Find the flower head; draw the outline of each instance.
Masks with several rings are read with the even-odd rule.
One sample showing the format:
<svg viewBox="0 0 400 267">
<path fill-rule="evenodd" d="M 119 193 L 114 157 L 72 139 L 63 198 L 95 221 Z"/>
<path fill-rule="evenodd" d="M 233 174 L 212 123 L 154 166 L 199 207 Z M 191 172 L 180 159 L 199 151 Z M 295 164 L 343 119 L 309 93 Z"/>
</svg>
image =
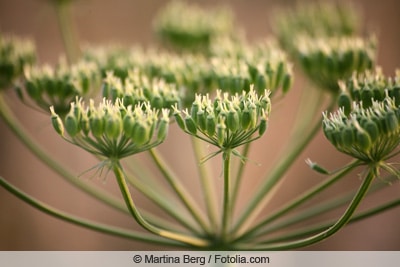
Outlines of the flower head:
<svg viewBox="0 0 400 267">
<path fill-rule="evenodd" d="M 0 89 L 3 89 L 12 84 L 18 77 L 22 76 L 25 67 L 33 65 L 36 59 L 35 53 L 35 49 L 34 45 L 31 41 L 9 36 L 4 36 L 0 34 Z"/>
<path fill-rule="evenodd" d="M 254 90 L 250 89 L 249 93 L 244 91 L 240 94 L 232 95 L 218 91 L 214 100 L 211 100 L 208 95 L 197 95 L 190 109 L 182 112 L 175 107 L 174 110 L 174 115 L 179 127 L 187 133 L 203 140 L 218 147 L 222 151 L 235 148 L 260 137 L 265 133 L 271 108 L 269 96 L 269 92 L 266 91 L 259 97 Z M 258 136 L 254 138 L 251 137 L 258 131 Z M 184 118 L 181 114 L 184 113 Z"/>
<path fill-rule="evenodd" d="M 101 79 L 99 71 L 97 67 L 94 63 L 80 62 L 69 67 L 63 60 L 54 68 L 48 65 L 40 67 L 25 68 L 25 85 L 26 91 L 30 98 L 43 110 L 48 111 L 49 107 L 52 106 L 56 113 L 63 117 L 68 111 L 70 107 L 70 103 L 77 97 L 83 97 L 88 96 L 95 90 L 99 88 Z"/>
<path fill-rule="evenodd" d="M 58 116 L 53 107 L 50 108 L 52 115 L 52 123 L 56 131 L 65 139 L 91 153 L 102 156 L 109 159 L 120 159 L 149 149 L 163 142 L 167 135 L 169 122 L 168 109 L 161 110 L 161 116 L 157 110 L 151 108 L 148 103 L 141 103 L 134 106 L 130 105 L 126 107 L 119 98 L 114 102 L 105 99 L 96 107 L 93 100 L 90 101 L 89 107 L 85 107 L 81 99 L 72 102 L 70 110 L 63 120 Z"/>
<path fill-rule="evenodd" d="M 394 152 L 397 148 L 400 142 L 400 107 L 395 104 L 395 100 L 388 96 L 382 101 L 378 101 L 372 100 L 372 104 L 369 108 L 364 108 L 359 103 L 355 103 L 349 115 L 345 115 L 343 107 L 333 114 L 328 115 L 324 112 L 323 129 L 324 133 L 328 140 L 340 151 L 366 163 L 378 163 L 387 159 L 393 156 Z"/>
</svg>

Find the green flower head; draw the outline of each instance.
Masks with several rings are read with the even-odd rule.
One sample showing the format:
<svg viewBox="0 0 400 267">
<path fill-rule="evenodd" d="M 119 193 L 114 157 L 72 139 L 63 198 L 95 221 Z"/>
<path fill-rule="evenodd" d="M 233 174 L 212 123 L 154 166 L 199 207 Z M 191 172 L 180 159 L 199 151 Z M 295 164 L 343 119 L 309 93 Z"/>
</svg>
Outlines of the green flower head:
<svg viewBox="0 0 400 267">
<path fill-rule="evenodd" d="M 400 142 L 400 106 L 396 105 L 393 98 L 388 96 L 382 101 L 378 101 L 372 100 L 371 106 L 367 108 L 363 108 L 359 103 L 353 102 L 353 107 L 350 113 L 346 115 L 343 108 L 332 114 L 324 113 L 323 128 L 324 133 L 328 140 L 340 151 L 364 162 L 368 164 L 372 163 L 376 164 L 384 161 L 396 154 L 396 150 Z"/>
<path fill-rule="evenodd" d="M 0 89 L 4 89 L 12 84 L 16 79 L 23 76 L 23 71 L 25 67 L 33 65 L 36 60 L 35 49 L 34 45 L 31 41 L 18 38 L 10 36 L 4 36 L 0 34 Z"/>
<path fill-rule="evenodd" d="M 217 147 L 222 151 L 229 149 L 233 149 L 244 144 L 255 140 L 262 136 L 266 130 L 271 107 L 269 96 L 269 92 L 266 91 L 259 97 L 254 90 L 250 89 L 247 93 L 243 91 L 242 94 L 231 95 L 228 93 L 223 93 L 217 90 L 217 95 L 214 100 L 211 100 L 208 95 L 197 95 L 189 111 L 188 108 L 182 112 L 175 107 L 174 115 L 178 125 L 185 132 L 209 143 Z M 259 136 L 252 137 L 256 132 Z M 181 114 L 184 113 L 184 118 Z"/>
<path fill-rule="evenodd" d="M 55 131 L 65 139 L 91 153 L 97 155 L 110 159 L 120 159 L 152 148 L 158 145 L 164 141 L 167 135 L 169 123 L 169 111 L 166 109 L 161 110 L 161 115 L 147 103 L 141 103 L 134 106 L 130 105 L 126 107 L 119 98 L 114 102 L 105 99 L 96 107 L 93 100 L 90 101 L 89 107 L 85 107 L 81 99 L 71 103 L 71 107 L 69 112 L 63 120 L 58 116 L 53 107 L 50 108 L 52 116 L 51 118 Z"/>
<path fill-rule="evenodd" d="M 88 96 L 100 87 L 101 79 L 100 73 L 95 63 L 81 62 L 71 66 L 67 66 L 66 62 L 62 61 L 54 68 L 48 65 L 40 67 L 25 68 L 25 89 L 30 98 L 43 110 L 47 111 L 51 105 L 57 114 L 64 117 L 70 108 L 70 103 L 77 97 L 86 97 Z"/>
</svg>

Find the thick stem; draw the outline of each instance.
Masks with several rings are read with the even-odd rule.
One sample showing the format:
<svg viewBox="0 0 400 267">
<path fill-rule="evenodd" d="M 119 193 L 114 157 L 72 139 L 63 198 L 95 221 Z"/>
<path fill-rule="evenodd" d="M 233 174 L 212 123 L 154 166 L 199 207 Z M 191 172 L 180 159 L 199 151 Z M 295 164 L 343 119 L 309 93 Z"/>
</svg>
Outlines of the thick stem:
<svg viewBox="0 0 400 267">
<path fill-rule="evenodd" d="M 58 1 L 53 1 L 54 3 L 57 19 L 62 37 L 68 61 L 71 64 L 75 62 L 79 59 L 80 55 L 80 50 L 76 34 L 74 31 L 73 22 L 72 24 L 70 5 L 71 0 L 56 0 Z"/>
<path fill-rule="evenodd" d="M 231 154 L 231 150 L 227 149 L 229 150 L 224 151 L 223 156 L 223 163 L 224 161 L 223 168 L 224 183 L 223 204 L 222 221 L 221 234 L 221 238 L 223 242 L 225 242 L 229 241 L 228 238 L 228 233 L 231 220 L 231 216 L 232 212 L 231 208 L 230 189 L 230 170 Z"/>
<path fill-rule="evenodd" d="M 122 195 L 127 207 L 130 212 L 132 216 L 139 225 L 150 232 L 162 237 L 173 240 L 181 242 L 191 246 L 198 247 L 204 247 L 208 246 L 208 242 L 205 240 L 185 235 L 156 227 L 144 219 L 136 207 L 131 196 L 128 186 L 125 180 L 125 175 L 119 162 L 115 161 L 113 164 L 113 170 L 115 175 Z"/>
</svg>

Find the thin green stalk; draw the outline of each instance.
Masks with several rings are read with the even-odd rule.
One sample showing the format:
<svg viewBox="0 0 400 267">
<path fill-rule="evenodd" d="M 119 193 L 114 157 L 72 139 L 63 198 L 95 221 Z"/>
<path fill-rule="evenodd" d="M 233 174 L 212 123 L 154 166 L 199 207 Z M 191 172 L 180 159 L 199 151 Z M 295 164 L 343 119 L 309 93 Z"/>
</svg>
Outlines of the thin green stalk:
<svg viewBox="0 0 400 267">
<path fill-rule="evenodd" d="M 47 166 L 54 171 L 68 182 L 75 186 L 84 192 L 112 207 L 123 212 L 128 213 L 128 211 L 122 202 L 118 199 L 110 195 L 104 191 L 96 188 L 85 183 L 72 174 L 66 169 L 57 161 L 41 148 L 32 138 L 13 115 L 6 102 L 4 99 L 4 95 L 0 92 L 0 116 L 9 128 L 22 143 L 39 159 Z"/>
<path fill-rule="evenodd" d="M 192 142 L 193 150 L 195 155 L 201 182 L 202 188 L 203 198 L 204 196 L 207 212 L 207 214 L 212 228 L 215 229 L 217 228 L 217 217 L 218 211 L 216 207 L 215 203 L 217 203 L 216 199 L 216 195 L 215 188 L 212 183 L 212 175 L 209 168 L 207 168 L 206 162 L 201 163 L 201 159 L 203 154 L 203 150 L 201 146 L 200 140 L 192 136 Z"/>
<path fill-rule="evenodd" d="M 295 224 L 314 217 L 314 216 L 321 215 L 325 213 L 335 209 L 349 202 L 355 194 L 355 190 L 354 190 L 342 196 L 336 197 L 332 199 L 325 201 L 317 205 L 314 205 L 306 209 L 299 211 L 291 217 L 285 219 L 281 222 L 271 227 L 269 227 L 257 233 L 258 237 L 264 236 L 271 233 L 275 232 L 284 228 Z M 368 195 L 375 192 L 387 187 L 387 185 L 383 183 L 376 183 L 371 186 L 369 190 Z M 386 181 L 395 181 L 396 177 L 392 176 Z"/>
<path fill-rule="evenodd" d="M 161 172 L 182 202 L 193 217 L 198 223 L 205 232 L 205 233 L 210 234 L 210 230 L 202 213 L 200 209 L 196 204 L 196 203 L 182 185 L 169 168 L 165 162 L 155 149 L 150 149 L 149 151 L 152 158 Z"/>
<path fill-rule="evenodd" d="M 335 221 L 331 220 L 323 224 L 319 223 L 315 225 L 303 228 L 284 235 L 280 235 L 279 237 L 262 242 L 259 244 L 269 244 L 283 242 L 305 237 L 320 232 L 329 227 L 335 223 Z M 351 218 L 347 224 L 348 225 L 355 223 L 368 218 L 386 211 L 393 208 L 400 206 L 400 198 L 389 202 L 356 214 Z"/>
<path fill-rule="evenodd" d="M 75 62 L 79 59 L 80 55 L 80 50 L 79 45 L 77 41 L 77 37 L 72 23 L 70 5 L 71 0 L 55 0 L 54 3 L 55 10 L 58 23 L 66 53 L 68 61 L 71 64 Z"/>
<path fill-rule="evenodd" d="M 238 196 L 241 183 L 245 168 L 246 164 L 245 165 L 246 162 L 239 161 L 239 165 L 238 169 L 236 173 L 237 173 L 234 186 L 233 185 L 233 190 L 231 200 L 232 204 L 232 208 L 235 207 L 235 206 Z M 250 150 L 251 142 L 244 144 L 243 150 L 241 154 L 245 160 L 248 156 Z"/>
<path fill-rule="evenodd" d="M 338 172 L 328 179 L 315 186 L 279 209 L 279 210 L 272 214 L 267 217 L 266 218 L 236 239 L 236 241 L 248 238 L 256 234 L 259 229 L 279 218 L 288 212 L 292 210 L 319 193 L 328 188 L 333 184 L 343 177 L 356 167 L 360 165 L 360 161 L 356 160 L 351 163 Z"/>
<path fill-rule="evenodd" d="M 171 199 L 166 199 L 164 194 L 154 190 L 153 191 L 154 187 L 150 187 L 139 180 L 134 178 L 130 175 L 126 175 L 126 181 L 133 186 L 154 203 L 161 208 L 168 214 L 177 221 L 183 226 L 190 231 L 199 235 L 201 234 L 199 230 L 188 221 L 187 214 L 183 213 L 177 204 L 172 202 Z"/>
<path fill-rule="evenodd" d="M 263 179 L 264 183 L 260 185 L 258 190 L 253 196 L 246 208 L 244 208 L 244 212 L 242 213 L 233 229 L 234 233 L 238 232 L 246 221 L 250 221 L 254 219 L 262 209 L 265 204 L 265 199 L 268 199 L 268 192 L 273 189 L 278 182 L 279 182 L 286 172 L 295 161 L 301 153 L 307 146 L 316 135 L 322 126 L 318 120 L 311 128 L 310 134 L 306 135 L 302 135 L 303 138 L 296 140 L 296 143 L 290 147 L 291 149 L 275 166 L 271 173 L 267 173 Z M 336 101 L 332 101 L 328 108 L 328 110 L 332 109 Z"/>
<path fill-rule="evenodd" d="M 223 201 L 223 205 L 221 229 L 221 240 L 224 242 L 230 241 L 228 239 L 228 232 L 231 220 L 231 216 L 232 212 L 231 208 L 230 189 L 230 170 L 231 154 L 231 150 L 227 149 L 229 150 L 224 151 L 223 156 L 223 162 L 224 162 L 223 166 L 224 186 Z"/>
<path fill-rule="evenodd" d="M 209 245 L 208 241 L 195 237 L 185 235 L 167 230 L 159 228 L 151 224 L 142 217 L 135 205 L 132 198 L 127 184 L 125 179 L 125 175 L 119 161 L 115 161 L 113 164 L 113 170 L 117 180 L 121 193 L 126 204 L 132 216 L 139 225 L 150 232 L 162 237 L 172 240 L 178 241 L 191 246 L 198 247 L 205 247 Z"/>
<path fill-rule="evenodd" d="M 252 247 L 251 249 L 258 250 L 287 250 L 301 248 L 312 245 L 325 239 L 331 236 L 340 230 L 350 219 L 362 200 L 366 194 L 375 176 L 374 170 L 369 170 L 357 193 L 341 217 L 332 225 L 327 229 L 312 236 L 298 240 L 286 242 L 276 244 L 264 245 L 266 246 L 261 245 Z"/>
<path fill-rule="evenodd" d="M 67 222 L 93 230 L 99 232 L 111 235 L 125 238 L 138 241 L 147 242 L 155 244 L 171 246 L 182 246 L 182 244 L 166 239 L 161 238 L 157 236 L 146 234 L 148 233 L 142 233 L 135 231 L 129 231 L 124 229 L 103 224 L 84 219 L 59 210 L 52 207 L 34 198 L 10 184 L 2 177 L 0 177 L 0 185 L 9 192 L 26 203 L 43 212 L 49 215 Z"/>
</svg>

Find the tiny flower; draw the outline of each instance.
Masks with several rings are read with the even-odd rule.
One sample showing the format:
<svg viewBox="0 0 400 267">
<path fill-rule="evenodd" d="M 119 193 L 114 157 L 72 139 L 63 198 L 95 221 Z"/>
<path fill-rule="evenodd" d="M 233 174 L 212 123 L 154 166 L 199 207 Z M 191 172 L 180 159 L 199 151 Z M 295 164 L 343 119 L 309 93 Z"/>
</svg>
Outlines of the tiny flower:
<svg viewBox="0 0 400 267">
<path fill-rule="evenodd" d="M 71 107 L 69 112 L 65 117 L 63 122 L 51 106 L 52 119 L 52 123 L 57 133 L 70 142 L 84 149 L 89 152 L 106 158 L 111 160 L 116 159 L 120 159 L 152 148 L 163 142 L 167 136 L 169 121 L 169 111 L 166 109 L 161 110 L 161 118 L 158 110 L 152 109 L 148 103 L 140 103 L 133 107 L 132 105 L 125 107 L 120 99 L 114 102 L 105 99 L 96 107 L 93 100 L 90 101 L 89 107 L 85 107 L 81 99 L 71 103 Z M 64 132 L 64 127 L 66 130 L 66 135 Z"/>
<path fill-rule="evenodd" d="M 244 144 L 255 140 L 261 137 L 265 132 L 271 107 L 269 96 L 269 92 L 266 91 L 259 97 L 254 90 L 250 89 L 249 93 L 244 91 L 240 94 L 231 95 L 228 93 L 223 93 L 219 90 L 214 100 L 211 100 L 208 95 L 197 95 L 190 113 L 187 109 L 181 112 L 175 105 L 174 110 L 174 116 L 177 123 L 180 128 L 187 133 L 216 146 L 222 151 L 229 149 L 233 149 Z M 252 136 L 258 132 L 258 136 Z M 181 117 L 183 112 L 185 118 Z"/>
</svg>

